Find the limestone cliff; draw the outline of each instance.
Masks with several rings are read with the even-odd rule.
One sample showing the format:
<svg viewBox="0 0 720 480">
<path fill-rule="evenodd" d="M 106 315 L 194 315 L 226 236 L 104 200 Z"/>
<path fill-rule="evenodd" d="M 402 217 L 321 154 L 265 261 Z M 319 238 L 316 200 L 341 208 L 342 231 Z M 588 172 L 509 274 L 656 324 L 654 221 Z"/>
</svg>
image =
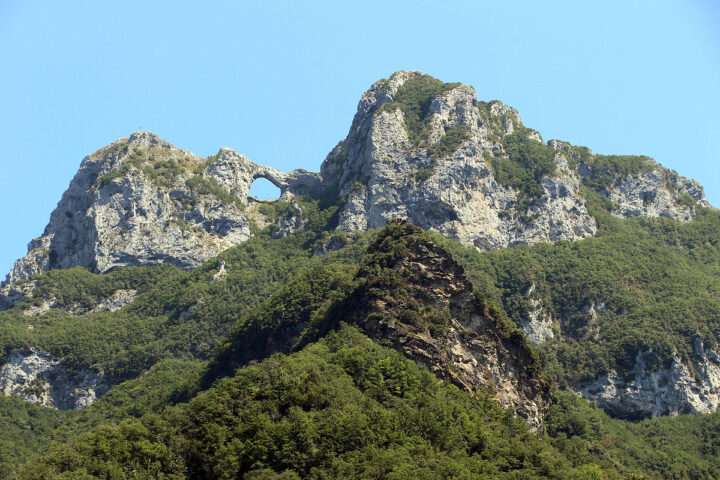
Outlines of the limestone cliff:
<svg viewBox="0 0 720 480">
<path fill-rule="evenodd" d="M 8 361 L 0 369 L 0 393 L 7 395 L 15 395 L 27 401 L 62 410 L 82 408 L 92 404 L 97 397 L 105 393 L 109 387 L 104 381 L 101 373 L 85 370 L 73 372 L 63 365 L 59 359 L 46 352 L 34 348 L 13 350 L 8 357 Z"/>
<path fill-rule="evenodd" d="M 186 268 L 194 268 L 226 249 L 251 237 L 253 222 L 262 224 L 265 220 L 257 208 L 258 202 L 248 195 L 252 182 L 258 178 L 267 178 L 281 189 L 282 199 L 288 200 L 295 194 L 315 192 L 319 184 L 318 175 L 300 170 L 287 174 L 271 168 L 257 165 L 230 148 L 222 148 L 216 156 L 205 159 L 171 145 L 150 132 L 135 132 L 127 139 L 121 139 L 85 158 L 55 210 L 42 236 L 30 242 L 27 255 L 16 262 L 0 292 L 0 308 L 12 306 L 27 296 L 27 287 L 17 283 L 44 270 L 84 266 L 98 273 L 104 273 L 117 266 L 151 265 L 167 262 Z M 285 222 L 278 226 L 278 234 L 287 234 L 298 226 L 281 219 Z"/>
<path fill-rule="evenodd" d="M 379 228 L 396 217 L 484 250 L 542 242 L 583 239 L 596 233 L 596 220 L 589 214 L 582 188 L 593 188 L 612 205 L 615 216 L 665 216 L 687 221 L 693 218 L 696 206 L 709 207 L 701 186 L 644 158 L 640 160 L 594 155 L 588 150 L 555 140 L 543 145 L 540 134 L 523 126 L 517 111 L 499 102 L 479 102 L 472 87 L 461 84 L 445 84 L 420 72 L 399 72 L 374 84 L 362 97 L 347 137 L 325 158 L 320 174 L 299 170 L 287 174 L 258 164 L 226 147 L 207 160 L 172 145 L 149 132 L 136 132 L 86 157 L 54 212 L 42 236 L 30 242 L 27 255 L 16 262 L 0 291 L 0 308 L 7 308 L 26 297 L 18 283 L 45 269 L 84 266 L 101 274 L 117 266 L 147 265 L 168 262 L 191 269 L 231 246 L 247 240 L 253 233 L 252 224 L 263 226 L 267 220 L 258 212 L 257 201 L 247 194 L 256 178 L 267 178 L 282 190 L 281 200 L 289 200 L 295 195 L 335 195 L 343 205 L 337 229 L 349 231 Z M 295 214 L 276 220 L 275 237 L 287 235 L 304 224 L 302 211 L 291 201 Z"/>
<path fill-rule="evenodd" d="M 691 362 L 692 372 L 676 354 L 672 359 L 671 365 L 667 368 L 652 368 L 661 360 L 652 352 L 639 352 L 635 360 L 635 366 L 628 376 L 621 377 L 614 370 L 589 384 L 580 386 L 577 391 L 614 416 L 622 418 L 638 419 L 668 415 L 710 413 L 716 411 L 720 405 L 720 356 L 714 351 L 705 349 L 701 338 L 696 338 L 694 342 L 694 357 Z"/>
<path fill-rule="evenodd" d="M 596 221 L 589 213 L 581 188 L 585 180 L 606 180 L 599 192 L 613 202 L 617 216 L 647 215 L 673 217 L 686 222 L 694 216 L 694 205 L 709 206 L 699 185 L 659 166 L 649 158 L 639 169 L 609 169 L 604 166 L 630 161 L 623 157 L 602 157 L 563 142 L 551 141 L 545 147 L 539 134 L 523 126 L 517 111 L 499 102 L 478 102 L 473 87 L 461 84 L 443 84 L 420 72 L 397 72 L 388 79 L 377 82 L 363 95 L 348 135 L 327 157 L 321 168 L 323 179 L 347 197 L 338 228 L 350 231 L 381 227 L 394 218 L 405 218 L 420 226 L 484 250 L 534 243 L 581 239 L 596 234 Z"/>
</svg>

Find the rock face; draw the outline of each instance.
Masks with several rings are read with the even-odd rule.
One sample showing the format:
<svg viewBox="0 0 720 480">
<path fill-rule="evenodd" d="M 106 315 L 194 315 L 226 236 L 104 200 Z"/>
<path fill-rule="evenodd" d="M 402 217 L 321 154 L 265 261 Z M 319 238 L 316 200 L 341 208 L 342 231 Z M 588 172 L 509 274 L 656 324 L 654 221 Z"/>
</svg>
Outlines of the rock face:
<svg viewBox="0 0 720 480">
<path fill-rule="evenodd" d="M 351 311 L 336 315 L 331 311 L 330 316 L 348 319 L 361 326 L 370 337 L 385 345 L 395 348 L 440 378 L 450 381 L 469 392 L 484 391 L 494 394 L 501 405 L 511 408 L 535 429 L 542 429 L 542 418 L 549 404 L 549 387 L 539 374 L 539 366 L 523 335 L 502 324 L 483 300 L 476 297 L 463 269 L 446 251 L 423 236 L 421 230 L 407 223 L 392 222 L 369 249 L 372 258 L 359 275 L 367 275 L 367 281 L 347 301 Z"/>
<path fill-rule="evenodd" d="M 535 345 L 539 345 L 550 339 L 554 338 L 553 323 L 553 319 L 546 311 L 541 300 L 534 295 L 536 288 L 534 282 L 524 294 L 528 297 L 531 308 L 528 314 L 528 320 L 522 324 L 522 328 L 529 342 Z"/>
<path fill-rule="evenodd" d="M 177 148 L 149 132 L 136 132 L 86 157 L 54 212 L 42 236 L 30 242 L 27 255 L 17 261 L 0 290 L 0 309 L 9 308 L 26 297 L 16 283 L 47 269 L 83 266 L 101 274 L 117 266 L 149 265 L 167 262 L 189 269 L 250 237 L 253 225 L 267 225 L 255 199 L 247 196 L 254 179 L 267 178 L 281 190 L 281 199 L 292 204 L 285 217 L 276 220 L 273 237 L 287 236 L 306 223 L 293 195 L 336 195 L 343 205 L 337 228 L 343 232 L 383 227 L 392 218 L 401 218 L 483 250 L 543 242 L 581 239 L 596 234 L 596 221 L 589 213 L 580 186 L 605 171 L 589 151 L 582 155 L 568 143 L 552 140 L 545 147 L 539 133 L 524 127 L 516 110 L 499 102 L 478 102 L 473 87 L 460 84 L 444 84 L 420 72 L 400 72 L 374 84 L 362 97 L 347 137 L 326 157 L 319 174 L 301 170 L 285 173 L 257 164 L 226 146 L 208 160 Z M 627 174 L 611 172 L 612 180 L 600 193 L 612 201 L 617 216 L 648 215 L 691 220 L 697 206 L 709 206 L 698 184 L 660 167 L 649 159 L 649 167 Z M 512 173 L 520 169 L 535 175 L 530 182 Z M 537 152 L 547 156 L 544 165 L 532 159 Z"/>
<path fill-rule="evenodd" d="M 619 217 L 643 216 L 675 218 L 684 222 L 691 221 L 695 214 L 695 207 L 691 204 L 687 205 L 680 203 L 683 197 L 703 207 L 711 207 L 704 197 L 702 188 L 696 181 L 683 178 L 675 173 L 664 170 L 657 169 L 652 171 L 642 173 L 636 176 L 628 176 L 624 178 L 612 189 L 608 193 L 609 198 L 619 207 L 612 212 Z"/>
<path fill-rule="evenodd" d="M 564 142 L 550 141 L 547 148 L 553 151 L 554 172 L 536 177 L 540 194 L 528 205 L 525 192 L 506 179 L 501 183 L 494 162 L 511 159 L 508 135 L 523 133 L 523 142 L 543 142 L 539 134 L 523 127 L 517 111 L 499 102 L 479 103 L 471 86 L 448 83 L 427 100 L 420 140 L 413 136 L 402 103 L 414 85 L 425 85 L 427 76 L 420 72 L 397 72 L 388 80 L 378 82 L 363 95 L 348 136 L 328 156 L 321 168 L 323 179 L 348 198 L 341 215 L 338 229 L 350 231 L 381 227 L 394 218 L 406 218 L 415 224 L 458 240 L 465 245 L 487 250 L 522 244 L 581 239 L 596 234 L 596 224 L 580 191 L 583 179 L 593 173 L 593 155 L 588 151 L 588 163 L 579 165 L 572 147 Z M 694 216 L 694 207 L 687 201 L 709 206 L 699 185 L 649 162 L 658 168 L 638 175 L 616 176 L 615 183 L 602 193 L 617 205 L 616 215 L 666 216 L 688 221 Z M 529 163 L 521 168 L 534 168 Z"/>
<path fill-rule="evenodd" d="M 91 311 L 92 313 L 102 311 L 107 311 L 114 312 L 122 308 L 132 302 L 135 298 L 137 294 L 137 291 L 133 289 L 125 290 L 120 289 L 115 291 L 111 296 L 103 300 L 95 307 Z"/>
<path fill-rule="evenodd" d="M 103 382 L 102 375 L 95 372 L 85 371 L 71 372 L 49 353 L 32 348 L 13 350 L 8 357 L 8 362 L 0 368 L 0 391 L 5 395 L 15 395 L 27 401 L 62 410 L 76 409 L 85 407 L 93 403 L 97 396 L 104 394 L 108 388 Z"/>
<path fill-rule="evenodd" d="M 31 297 L 36 286 L 36 281 L 21 281 L 17 282 L 8 280 L 8 281 L 0 285 L 0 311 L 5 310 Z M 24 257 L 16 262 L 15 266 L 28 257 Z"/>
<path fill-rule="evenodd" d="M 648 364 L 649 359 L 653 364 L 658 360 L 654 354 L 641 352 L 637 355 L 634 368 L 627 379 L 619 378 L 616 372 L 612 372 L 590 384 L 578 389 L 580 393 L 614 416 L 622 418 L 635 419 L 668 415 L 712 413 L 720 407 L 720 355 L 713 351 L 705 351 L 701 338 L 696 338 L 694 345 L 694 357 L 692 365 L 696 375 L 676 356 L 672 359 L 671 367 L 654 370 Z"/>
<path fill-rule="evenodd" d="M 133 289 L 125 290 L 120 289 L 111 294 L 110 296 L 99 301 L 97 305 L 91 306 L 75 304 L 71 306 L 61 305 L 57 298 L 51 295 L 46 297 L 41 297 L 40 303 L 35 304 L 31 304 L 22 310 L 23 315 L 28 316 L 34 316 L 41 315 L 54 308 L 60 309 L 73 315 L 83 315 L 89 313 L 94 313 L 104 311 L 108 311 L 113 312 L 119 310 L 133 301 L 137 295 L 137 291 Z M 32 292 L 29 290 L 24 298 L 29 298 Z M 31 286 L 34 282 L 29 282 L 21 285 L 27 285 Z"/>
<path fill-rule="evenodd" d="M 598 187 L 598 182 L 593 180 L 602 179 L 599 193 L 611 201 L 614 207 L 612 213 L 616 216 L 622 218 L 637 216 L 674 218 L 682 222 L 692 221 L 696 214 L 696 207 L 713 208 L 704 196 L 703 187 L 695 180 L 684 178 L 673 170 L 665 169 L 648 157 L 602 157 L 600 162 L 593 162 L 593 156 L 589 150 L 572 147 L 569 143 L 551 139 L 547 144 L 555 150 L 562 153 L 577 164 L 576 170 L 582 181 Z M 632 170 L 628 173 L 612 171 L 605 159 L 621 160 L 615 164 L 622 166 L 621 170 Z"/>
<path fill-rule="evenodd" d="M 282 199 L 290 199 L 293 195 L 316 192 L 320 184 L 318 175 L 299 170 L 286 174 L 271 168 L 257 165 L 231 149 L 222 148 L 216 156 L 205 159 L 175 147 L 149 132 L 134 132 L 130 138 L 117 141 L 85 158 L 79 170 L 53 213 L 43 236 L 30 242 L 28 255 L 18 260 L 8 276 L 0 296 L 5 309 L 25 297 L 14 285 L 36 273 L 52 268 L 87 267 L 100 274 L 118 266 L 150 265 L 167 262 L 186 268 L 193 268 L 226 249 L 251 237 L 251 223 L 259 218 L 254 199 L 247 196 L 251 185 L 256 178 L 267 178 L 282 190 Z M 287 222 L 278 229 L 287 233 L 297 225 Z"/>
<path fill-rule="evenodd" d="M 479 108 L 474 89 L 465 85 L 458 85 L 432 98 L 427 110 L 427 145 L 420 147 L 410 139 L 402 108 L 387 108 L 407 82 L 425 78 L 421 72 L 398 72 L 387 81 L 376 83 L 362 98 L 348 137 L 337 146 L 322 165 L 323 179 L 336 179 L 339 193 L 348 195 L 348 201 L 342 213 L 339 228 L 350 231 L 381 227 L 394 218 L 405 218 L 422 227 L 456 239 L 466 245 L 486 249 L 494 249 L 519 244 L 578 239 L 593 235 L 596 229 L 595 221 L 588 213 L 583 199 L 579 194 L 580 177 L 567 168 L 567 162 L 561 153 L 557 155 L 558 175 L 542 179 L 543 199 L 521 215 L 518 206 L 518 192 L 499 183 L 493 175 L 493 168 L 488 159 L 502 154 L 503 147 L 498 136 L 510 134 L 521 124 L 517 111 L 498 102 L 492 103 L 487 109 Z M 451 132 L 465 131 L 464 138 L 453 152 L 439 154 L 432 151 Z M 536 131 L 532 141 L 539 141 Z"/>
</svg>

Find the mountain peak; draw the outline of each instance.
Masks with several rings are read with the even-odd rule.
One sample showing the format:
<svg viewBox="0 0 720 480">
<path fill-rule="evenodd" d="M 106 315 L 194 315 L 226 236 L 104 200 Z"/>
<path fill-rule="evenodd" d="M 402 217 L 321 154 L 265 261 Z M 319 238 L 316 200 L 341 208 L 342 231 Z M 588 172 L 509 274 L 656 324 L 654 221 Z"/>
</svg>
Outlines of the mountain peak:
<svg viewBox="0 0 720 480">
<path fill-rule="evenodd" d="M 698 208 L 710 207 L 699 184 L 663 168 L 646 157 L 596 155 L 585 148 L 558 141 L 543 144 L 541 134 L 523 125 L 517 110 L 498 101 L 478 102 L 474 88 L 460 83 L 445 83 L 419 71 L 397 71 L 388 78 L 374 83 L 362 97 L 348 134 L 325 158 L 320 174 L 299 170 L 288 173 L 254 163 L 234 150 L 223 146 L 216 156 L 205 159 L 176 147 L 150 131 L 136 131 L 87 157 L 55 210 L 42 237 L 30 244 L 27 256 L 19 260 L 8 277 L 9 284 L 44 270 L 82 265 L 101 273 L 117 266 L 169 262 L 190 269 L 223 250 L 253 236 L 250 226 L 277 222 L 277 235 L 286 235 L 305 222 L 305 213 L 295 204 L 288 219 L 266 219 L 248 193 L 253 180 L 264 177 L 280 188 L 282 202 L 299 195 L 331 198 L 340 204 L 336 229 L 350 232 L 384 227 L 391 219 L 400 218 L 482 250 L 543 242 L 572 241 L 594 236 L 598 226 L 591 209 L 599 209 L 621 218 L 635 216 L 666 217 L 685 222 L 694 219 Z"/>
<path fill-rule="evenodd" d="M 380 344 L 396 349 L 440 378 L 451 382 L 471 394 L 481 390 L 494 396 L 503 407 L 512 409 L 535 429 L 542 429 L 542 418 L 549 405 L 549 386 L 540 374 L 541 362 L 533 348 L 499 311 L 476 293 L 463 268 L 423 230 L 405 221 L 395 220 L 383 228 L 367 249 L 367 254 L 352 283 L 356 287 L 330 304 L 318 305 L 317 301 L 302 295 L 321 296 L 329 272 L 321 270 L 300 275 L 300 285 L 307 280 L 313 288 L 289 286 L 237 326 L 212 362 L 204 383 L 208 385 L 221 376 L 230 374 L 241 364 L 279 352 L 289 353 L 321 338 L 339 327 L 341 322 L 357 325 L 371 338 Z M 290 305 L 303 305 L 288 316 L 283 314 L 291 309 Z M 264 323 L 268 316 L 273 321 Z"/>
<path fill-rule="evenodd" d="M 585 148 L 553 142 L 545 146 L 540 133 L 524 126 L 517 110 L 498 101 L 478 101 L 473 87 L 459 83 L 445 83 L 421 72 L 398 71 L 389 78 L 378 81 L 363 95 L 348 135 L 328 155 L 320 168 L 325 182 L 334 186 L 348 200 L 340 216 L 339 230 L 351 231 L 381 227 L 395 217 L 405 218 L 426 229 L 432 230 L 483 250 L 561 240 L 573 241 L 594 235 L 597 227 L 582 189 L 587 187 L 613 203 L 603 203 L 616 217 L 641 215 L 670 217 L 689 222 L 695 215 L 695 207 L 709 207 L 699 185 L 655 164 L 651 165 L 640 157 L 595 155 Z"/>
<path fill-rule="evenodd" d="M 151 145 L 167 146 L 171 146 L 171 144 L 157 135 L 152 132 L 139 130 L 132 132 L 128 140 L 127 144 L 148 146 Z"/>
</svg>

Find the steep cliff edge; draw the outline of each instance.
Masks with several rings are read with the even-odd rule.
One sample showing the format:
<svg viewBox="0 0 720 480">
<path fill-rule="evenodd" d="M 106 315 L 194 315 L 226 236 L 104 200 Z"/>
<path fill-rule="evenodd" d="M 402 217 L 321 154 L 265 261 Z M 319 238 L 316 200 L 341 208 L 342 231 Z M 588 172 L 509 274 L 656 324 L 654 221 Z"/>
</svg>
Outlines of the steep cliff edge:
<svg viewBox="0 0 720 480">
<path fill-rule="evenodd" d="M 341 216 L 339 228 L 348 231 L 380 227 L 393 218 L 405 218 L 426 229 L 433 229 L 466 245 L 486 249 L 495 249 L 521 243 L 578 239 L 593 235 L 596 229 L 595 221 L 589 214 L 579 190 L 580 180 L 576 173 L 569 170 L 563 155 L 550 153 L 548 161 L 557 175 L 540 176 L 535 183 L 541 198 L 532 205 L 523 202 L 522 191 L 498 181 L 492 159 L 504 155 L 502 138 L 522 128 L 517 111 L 498 102 L 478 103 L 473 87 L 460 84 L 444 84 L 420 72 L 398 72 L 388 80 L 378 82 L 364 94 L 348 136 L 331 153 L 322 165 L 321 172 L 325 180 L 337 179 L 337 189 L 349 198 Z M 537 133 L 533 131 L 525 140 L 549 153 L 552 149 L 543 146 Z"/>
<path fill-rule="evenodd" d="M 127 139 L 121 139 L 86 157 L 52 215 L 43 235 L 30 242 L 27 255 L 16 262 L 0 292 L 0 308 L 12 306 L 27 296 L 27 288 L 16 284 L 44 270 L 84 266 L 97 273 L 104 273 L 115 267 L 161 264 L 165 261 L 184 268 L 194 268 L 228 248 L 251 238 L 253 223 L 261 225 L 267 221 L 258 209 L 259 202 L 248 195 L 252 182 L 258 178 L 267 178 L 281 189 L 283 200 L 289 200 L 296 194 L 316 192 L 319 185 L 319 175 L 299 170 L 286 174 L 272 168 L 257 165 L 231 149 L 222 147 L 216 156 L 205 159 L 173 146 L 150 132 L 135 132 Z M 277 228 L 281 234 L 289 234 L 297 225 L 285 222 Z"/>
<path fill-rule="evenodd" d="M 136 132 L 86 157 L 54 212 L 42 236 L 30 242 L 27 255 L 16 262 L 0 292 L 0 309 L 9 307 L 25 296 L 17 283 L 47 269 L 83 266 L 101 274 L 117 266 L 149 265 L 166 262 L 191 269 L 229 247 L 247 240 L 253 233 L 253 224 L 262 226 L 268 221 L 258 210 L 256 201 L 247 195 L 256 178 L 267 178 L 282 190 L 281 200 L 291 202 L 294 195 L 336 196 L 343 205 L 337 228 L 347 232 L 382 227 L 393 218 L 400 218 L 482 250 L 562 240 L 578 240 L 596 234 L 596 219 L 588 212 L 586 193 L 592 191 L 599 195 L 616 216 L 665 216 L 688 222 L 694 217 L 696 206 L 709 207 L 700 185 L 660 166 L 648 158 L 593 155 L 588 149 L 553 140 L 544 145 L 539 133 L 523 126 L 517 111 L 497 101 L 479 102 L 472 87 L 457 83 L 444 83 L 420 72 L 399 72 L 374 84 L 362 97 L 348 135 L 322 163 L 320 174 L 299 170 L 287 174 L 255 163 L 226 147 L 207 160 L 175 147 L 150 132 Z M 293 203 L 294 214 L 277 220 L 277 236 L 287 235 L 303 224 L 303 212 Z"/>
<path fill-rule="evenodd" d="M 439 378 L 453 383 L 471 394 L 477 391 L 489 393 L 504 407 L 512 409 L 535 429 L 542 429 L 543 416 L 549 405 L 549 386 L 540 374 L 542 362 L 538 354 L 526 341 L 521 331 L 512 327 L 510 321 L 478 294 L 467 279 L 463 268 L 441 247 L 431 240 L 423 230 L 404 221 L 393 221 L 381 230 L 353 276 L 337 272 L 338 268 L 312 270 L 297 277 L 261 307 L 236 324 L 211 363 L 204 381 L 206 387 L 220 377 L 232 375 L 236 368 L 279 352 L 286 353 L 296 351 L 338 329 L 343 322 L 355 325 L 376 342 L 399 351 Z"/>
<path fill-rule="evenodd" d="M 694 342 L 694 357 L 690 364 L 693 371 L 675 353 L 668 368 L 656 368 L 662 359 L 654 352 L 639 352 L 636 357 L 634 368 L 626 375 L 619 375 L 614 371 L 602 376 L 593 382 L 579 387 L 578 392 L 595 403 L 609 413 L 618 418 L 639 419 L 669 415 L 674 416 L 681 414 L 705 414 L 715 412 L 720 405 L 720 356 L 714 350 L 705 350 L 701 338 L 696 338 Z"/>
<path fill-rule="evenodd" d="M 512 409 L 537 429 L 542 427 L 543 415 L 549 405 L 549 387 L 540 375 L 541 361 L 520 331 L 513 328 L 508 320 L 477 293 L 466 277 L 464 269 L 442 248 L 430 240 L 422 230 L 406 222 L 393 221 L 384 228 L 377 239 L 368 249 L 368 256 L 356 276 L 360 284 L 348 297 L 330 307 L 320 322 L 310 322 L 305 336 L 319 335 L 343 321 L 361 326 L 365 333 L 379 343 L 398 350 L 442 379 L 453 382 L 470 393 L 479 390 L 493 393 L 501 405 Z"/>
<path fill-rule="evenodd" d="M 88 370 L 72 371 L 62 364 L 59 358 L 55 358 L 51 354 L 34 348 L 29 349 L 16 349 L 9 354 L 7 363 L 0 367 L 0 393 L 7 395 L 15 395 L 26 401 L 61 410 L 68 410 L 86 407 L 91 404 L 108 390 L 110 386 L 103 382 L 103 374 Z"/>
</svg>

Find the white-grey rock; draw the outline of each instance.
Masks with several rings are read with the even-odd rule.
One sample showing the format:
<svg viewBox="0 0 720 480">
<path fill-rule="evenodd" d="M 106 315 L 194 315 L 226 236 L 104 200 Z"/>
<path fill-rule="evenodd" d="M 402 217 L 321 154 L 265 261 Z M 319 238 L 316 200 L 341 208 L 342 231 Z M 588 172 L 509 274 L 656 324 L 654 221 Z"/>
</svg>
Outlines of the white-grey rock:
<svg viewBox="0 0 720 480">
<path fill-rule="evenodd" d="M 614 370 L 590 384 L 577 388 L 580 393 L 614 416 L 634 419 L 667 415 L 711 413 L 720 407 L 720 356 L 714 351 L 706 352 L 698 338 L 695 342 L 695 357 L 691 363 L 697 375 L 692 375 L 689 369 L 676 354 L 669 368 L 652 368 L 647 364 L 646 357 L 658 361 L 652 352 L 638 354 L 629 379 L 620 378 Z"/>
<path fill-rule="evenodd" d="M 559 167 L 559 175 L 544 178 L 542 182 L 545 197 L 522 216 L 517 208 L 518 192 L 498 184 L 485 157 L 503 149 L 502 145 L 491 138 L 495 135 L 477 107 L 475 91 L 467 85 L 460 85 L 433 99 L 429 109 L 429 143 L 439 143 L 448 128 L 463 125 L 470 131 L 468 137 L 457 150 L 445 158 L 432 159 L 427 149 L 416 147 L 409 139 L 401 109 L 378 109 L 391 100 L 405 81 L 422 74 L 418 72 L 398 72 L 385 82 L 378 82 L 363 96 L 348 136 L 331 153 L 320 169 L 326 182 L 335 181 L 341 195 L 349 195 L 340 217 L 339 230 L 351 231 L 381 227 L 394 218 L 405 218 L 424 228 L 433 230 L 471 246 L 486 250 L 521 244 L 579 239 L 593 235 L 596 230 L 595 220 L 588 213 L 579 191 L 579 176 L 570 170 L 562 154 L 555 156 Z M 505 135 L 512 133 L 520 121 L 517 111 L 498 102 L 491 102 L 489 110 Z M 418 178 L 418 171 L 432 172 L 428 179 Z M 540 141 L 539 133 L 531 137 Z"/>
<path fill-rule="evenodd" d="M 26 279 L 40 271 L 49 269 L 50 263 L 50 246 L 51 236 L 45 236 L 33 239 L 28 245 L 28 254 L 20 259 L 16 261 L 8 275 L 8 279 Z M 9 296 L 4 289 L 0 290 L 5 297 Z"/>
<path fill-rule="evenodd" d="M 187 151 L 176 148 L 150 132 L 135 132 L 127 139 L 121 139 L 85 158 L 79 170 L 53 213 L 42 237 L 31 242 L 28 255 L 18 260 L 0 290 L 0 309 L 8 308 L 27 298 L 26 292 L 16 287 L 18 283 L 43 270 L 84 266 L 101 274 L 120 266 L 150 265 L 169 262 L 184 268 L 194 268 L 228 248 L 243 242 L 251 236 L 251 221 L 263 222 L 255 204 L 248 196 L 252 182 L 258 178 L 267 178 L 281 189 L 283 199 L 290 199 L 293 195 L 315 192 L 320 186 L 319 175 L 300 170 L 285 174 L 269 167 L 257 165 L 233 150 L 223 147 L 215 157 L 205 160 Z M 278 231 L 288 234 L 302 224 L 302 219 L 294 218 L 281 219 Z M 165 168 L 168 162 L 174 162 L 175 167 Z M 296 213 L 302 210 L 295 204 Z"/>
<path fill-rule="evenodd" d="M 108 311 L 113 312 L 118 310 L 131 303 L 137 295 L 137 291 L 133 289 L 125 290 L 121 289 L 116 291 L 109 297 L 103 300 L 95 307 L 90 311 L 93 312 Z"/>
<path fill-rule="evenodd" d="M 614 174 L 607 170 L 594 171 L 595 167 L 584 162 L 581 156 L 571 150 L 572 146 L 568 143 L 557 140 L 551 140 L 547 143 L 551 148 L 573 157 L 578 163 L 577 172 L 583 180 L 595 173 L 608 174 L 614 179 L 602 193 L 616 206 L 612 214 L 621 218 L 637 216 L 673 218 L 682 222 L 691 221 L 696 215 L 696 207 L 713 208 L 705 197 L 703 188 L 697 181 L 680 176 L 677 172 L 662 167 L 651 159 L 646 157 L 636 157 L 636 161 L 644 161 L 644 167 L 637 173 L 625 175 Z"/>
<path fill-rule="evenodd" d="M 683 222 L 691 221 L 695 215 L 695 206 L 682 204 L 679 195 L 684 194 L 692 198 L 701 207 L 712 207 L 705 198 L 702 188 L 697 182 L 681 177 L 676 173 L 659 168 L 648 172 L 644 172 L 634 176 L 628 176 L 624 178 L 610 189 L 609 198 L 619 207 L 612 212 L 619 217 L 625 217 L 638 216 L 675 218 Z"/>
<path fill-rule="evenodd" d="M 213 281 L 217 281 L 222 280 L 227 276 L 226 265 L 225 261 L 220 261 L 219 267 L 217 273 L 213 274 L 212 279 Z"/>
<path fill-rule="evenodd" d="M 595 219 L 589 214 L 580 189 L 582 178 L 592 172 L 587 164 L 578 165 L 579 157 L 566 142 L 551 140 L 547 144 L 555 151 L 556 172 L 539 180 L 544 194 L 526 209 L 518 202 L 522 192 L 496 182 L 494 169 L 487 159 L 506 156 L 501 139 L 523 127 L 517 110 L 494 100 L 479 109 L 474 88 L 460 84 L 433 98 L 428 108 L 426 145 L 415 145 L 410 139 L 401 108 L 383 108 L 387 103 L 393 101 L 404 83 L 425 74 L 401 71 L 373 85 L 362 97 L 348 135 L 327 157 L 321 168 L 324 182 L 348 197 L 340 215 L 338 230 L 353 231 L 382 227 L 392 218 L 402 218 L 484 251 L 517 245 L 582 239 L 594 235 L 597 229 Z M 690 196 L 700 206 L 709 207 L 701 186 L 653 163 L 655 169 L 620 178 L 607 194 L 617 206 L 616 216 L 665 216 L 688 222 L 695 214 L 694 207 L 685 205 Z M 441 141 L 448 130 L 463 125 L 469 134 L 456 151 L 439 158 L 433 157 L 428 147 Z M 541 143 L 543 139 L 538 132 L 528 129 L 528 138 Z M 568 156 L 573 156 L 573 167 L 569 167 Z"/>
<path fill-rule="evenodd" d="M 36 305 L 32 305 L 25 309 L 22 313 L 26 316 L 35 316 L 44 314 L 52 308 L 54 308 L 56 304 L 45 299 L 42 303 Z"/>
<path fill-rule="evenodd" d="M 23 315 L 28 316 L 34 316 L 41 315 L 47 312 L 51 309 L 60 309 L 73 315 L 80 315 L 105 311 L 115 312 L 133 301 L 137 295 L 137 291 L 133 289 L 125 290 L 120 289 L 112 293 L 109 297 L 102 299 L 95 305 L 83 305 L 77 304 L 70 306 L 62 306 L 54 296 L 42 297 L 39 303 L 31 304 L 22 310 Z"/>
<path fill-rule="evenodd" d="M 543 306 L 542 300 L 534 295 L 537 287 L 533 283 L 525 294 L 528 298 L 531 307 L 528 312 L 528 319 L 523 323 L 521 327 L 529 342 L 535 345 L 539 345 L 554 337 L 553 325 L 553 321 L 552 317 Z"/>
<path fill-rule="evenodd" d="M 305 225 L 305 221 L 302 210 L 296 202 L 291 202 L 290 207 L 285 215 L 280 216 L 277 223 L 276 228 L 271 234 L 271 238 L 282 238 L 290 235 Z"/>
<path fill-rule="evenodd" d="M 0 310 L 4 310 L 10 308 L 15 305 L 22 302 L 31 297 L 38 282 L 31 280 L 27 281 L 19 281 L 0 285 Z"/>
<path fill-rule="evenodd" d="M 103 381 L 103 377 L 101 373 L 84 370 L 77 372 L 71 372 L 63 365 L 59 359 L 46 352 L 33 348 L 28 349 L 17 349 L 10 352 L 7 363 L 0 367 L 0 391 L 5 395 L 14 395 L 26 401 L 61 410 L 68 410 L 86 407 L 107 391 L 108 387 Z"/>
</svg>

